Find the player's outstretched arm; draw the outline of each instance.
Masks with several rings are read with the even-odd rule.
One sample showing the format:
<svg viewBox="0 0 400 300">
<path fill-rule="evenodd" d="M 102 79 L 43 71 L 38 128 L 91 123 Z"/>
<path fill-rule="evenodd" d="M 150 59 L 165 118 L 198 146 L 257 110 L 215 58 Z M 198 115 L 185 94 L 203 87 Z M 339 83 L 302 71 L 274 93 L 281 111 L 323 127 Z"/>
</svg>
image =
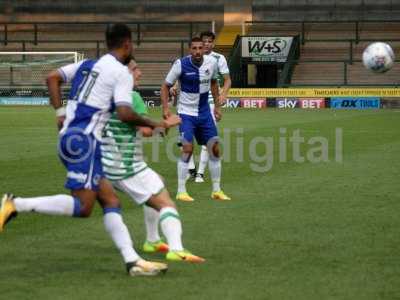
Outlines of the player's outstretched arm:
<svg viewBox="0 0 400 300">
<path fill-rule="evenodd" d="M 147 118 L 145 118 L 135 112 L 128 106 L 117 106 L 116 110 L 117 112 L 118 118 L 123 122 L 125 122 L 135 126 L 138 126 L 149 127 L 153 129 L 157 127 L 163 127 L 163 125 L 161 122 L 157 122 Z"/>
<path fill-rule="evenodd" d="M 49 93 L 50 98 L 50 102 L 56 111 L 57 125 L 58 129 L 62 129 L 61 128 L 65 119 L 65 109 L 62 105 L 61 90 L 61 86 L 64 80 L 60 73 L 56 70 L 54 70 L 48 74 L 46 81 Z"/>
<path fill-rule="evenodd" d="M 172 115 L 167 119 L 160 122 L 154 121 L 148 118 L 143 117 L 138 114 L 132 110 L 129 106 L 117 106 L 117 112 L 118 118 L 123 122 L 130 123 L 131 125 L 138 126 L 149 127 L 153 129 L 156 128 L 163 128 L 167 129 L 176 126 L 180 123 L 180 119 L 177 115 Z"/>
<path fill-rule="evenodd" d="M 168 104 L 169 97 L 169 93 L 170 87 L 166 82 L 164 82 L 161 87 L 161 90 L 160 95 L 162 104 L 163 118 L 166 119 L 171 115 Z"/>
<path fill-rule="evenodd" d="M 143 137 L 151 137 L 153 134 L 153 130 L 151 128 L 147 127 L 138 126 L 137 129 L 139 130 Z"/>
<path fill-rule="evenodd" d="M 150 137 L 157 134 L 162 134 L 160 135 L 165 136 L 167 133 L 168 128 L 170 128 L 179 125 L 181 122 L 181 120 L 179 116 L 175 114 L 171 114 L 168 118 L 163 121 L 166 127 L 164 128 L 167 130 L 164 130 L 161 132 L 153 129 L 149 127 L 137 126 L 138 131 L 139 130 L 143 137 Z"/>
</svg>

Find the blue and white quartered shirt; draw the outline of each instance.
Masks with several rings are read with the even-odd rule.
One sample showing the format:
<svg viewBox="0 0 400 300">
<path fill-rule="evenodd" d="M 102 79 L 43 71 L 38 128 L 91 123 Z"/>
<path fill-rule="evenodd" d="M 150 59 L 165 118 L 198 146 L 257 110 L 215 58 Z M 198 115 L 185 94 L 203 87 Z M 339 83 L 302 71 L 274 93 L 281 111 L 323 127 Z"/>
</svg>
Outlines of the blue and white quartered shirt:
<svg viewBox="0 0 400 300">
<path fill-rule="evenodd" d="M 173 85 L 178 79 L 180 82 L 180 86 L 181 90 L 178 99 L 177 110 L 179 114 L 184 114 L 192 116 L 198 116 L 210 113 L 210 109 L 208 103 L 208 97 L 210 92 L 211 80 L 217 79 L 218 71 L 217 63 L 216 59 L 211 56 L 203 55 L 203 62 L 201 66 L 197 66 L 192 63 L 191 57 L 190 55 L 175 61 L 165 80 L 168 85 Z"/>
<path fill-rule="evenodd" d="M 111 114 L 115 107 L 120 105 L 131 106 L 131 92 L 133 88 L 133 77 L 129 72 L 128 68 L 120 62 L 111 54 L 106 54 L 98 60 L 84 60 L 78 63 L 67 65 L 57 70 L 62 76 L 65 82 L 71 82 L 71 90 L 66 109 L 66 117 L 63 128 L 60 132 L 61 135 L 66 133 L 72 128 L 81 130 L 84 134 L 88 135 L 92 134 L 97 140 L 101 141 L 102 131 Z"/>
</svg>

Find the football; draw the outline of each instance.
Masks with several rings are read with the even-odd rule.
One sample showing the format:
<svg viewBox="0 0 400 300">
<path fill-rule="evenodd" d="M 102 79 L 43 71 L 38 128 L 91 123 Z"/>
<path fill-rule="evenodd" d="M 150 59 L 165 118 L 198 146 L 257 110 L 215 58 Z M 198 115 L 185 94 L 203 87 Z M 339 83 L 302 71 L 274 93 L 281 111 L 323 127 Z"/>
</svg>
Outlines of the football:
<svg viewBox="0 0 400 300">
<path fill-rule="evenodd" d="M 390 45 L 386 43 L 380 42 L 376 42 L 367 46 L 363 53 L 363 63 L 366 68 L 376 73 L 382 73 L 386 72 L 392 68 L 395 58 L 394 53 Z"/>
</svg>

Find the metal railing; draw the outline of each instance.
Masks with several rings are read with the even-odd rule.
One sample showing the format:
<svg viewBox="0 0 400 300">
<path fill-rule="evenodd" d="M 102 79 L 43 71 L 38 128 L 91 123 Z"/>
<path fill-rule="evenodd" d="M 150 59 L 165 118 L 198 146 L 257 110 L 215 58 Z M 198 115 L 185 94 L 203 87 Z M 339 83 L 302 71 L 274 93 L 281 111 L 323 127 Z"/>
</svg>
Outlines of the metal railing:
<svg viewBox="0 0 400 300">
<path fill-rule="evenodd" d="M 341 82 L 328 83 L 324 82 L 325 83 L 318 82 L 318 79 L 314 80 L 317 82 L 310 84 L 312 83 L 286 83 L 279 86 L 282 87 L 304 87 L 317 86 L 315 87 L 322 86 L 320 87 L 327 86 L 335 87 L 342 86 L 362 86 L 369 87 L 367 86 L 388 87 L 396 87 L 396 88 L 400 87 L 400 83 L 369 83 L 355 82 L 357 78 L 350 78 L 348 73 L 349 67 L 355 63 L 362 63 L 362 60 L 352 60 L 352 61 L 343 59 L 345 60 L 292 60 L 288 62 L 295 64 L 318 64 L 325 63 L 323 64 L 332 63 L 342 64 L 343 67 L 341 76 L 342 80 Z M 400 63 L 400 60 L 395 60 L 395 63 Z M 365 69 L 364 72 L 372 72 Z M 375 76 L 379 76 L 377 73 Z"/>
<path fill-rule="evenodd" d="M 357 41 L 353 39 L 309 39 L 311 40 L 306 40 L 307 43 L 337 43 L 348 43 L 347 50 L 348 48 L 348 58 L 345 60 L 348 61 L 350 65 L 351 64 L 355 61 L 354 58 L 354 47 L 359 43 L 364 42 L 369 43 L 376 42 L 376 39 L 360 39 Z M 394 42 L 400 42 L 400 39 L 379 39 L 380 42 L 389 42 L 387 43 Z"/>
<path fill-rule="evenodd" d="M 300 40 L 302 44 L 306 43 L 308 41 L 312 41 L 312 39 L 307 39 L 306 36 L 308 32 L 307 25 L 318 24 L 351 24 L 353 37 L 352 39 L 356 44 L 364 40 L 360 38 L 360 33 L 362 32 L 360 25 L 364 24 L 381 23 L 379 24 L 386 23 L 396 23 L 400 26 L 400 20 L 362 20 L 364 21 L 356 20 L 351 20 L 345 21 L 339 20 L 341 21 L 246 21 L 242 23 L 242 35 L 246 34 L 248 30 L 247 31 L 248 26 L 255 25 L 266 24 L 264 25 L 273 24 L 286 24 L 290 25 L 292 24 L 299 25 L 295 33 L 300 35 Z"/>
<path fill-rule="evenodd" d="M 37 45 L 42 42 L 50 42 L 47 40 L 41 40 L 39 35 L 41 34 L 40 26 L 46 26 L 46 32 L 53 26 L 74 26 L 78 25 L 87 26 L 99 26 L 99 32 L 104 32 L 105 27 L 111 22 L 34 22 L 0 22 L 0 36 L 2 36 L 0 43 L 6 45 L 11 42 L 15 42 L 17 40 L 10 39 L 9 35 L 11 32 L 9 27 L 15 25 L 21 25 L 32 26 L 27 30 L 22 31 L 24 32 L 28 32 L 32 35 L 30 40 L 24 39 L 25 43 L 30 43 Z M 136 36 L 134 39 L 137 44 L 144 42 L 143 35 L 144 30 L 143 29 L 144 26 L 180 26 L 187 27 L 187 37 L 183 40 L 188 41 L 192 37 L 195 30 L 205 25 L 209 31 L 215 29 L 215 21 L 183 22 L 161 22 L 141 21 L 139 22 L 125 22 L 127 25 L 135 28 L 134 32 Z M 61 37 L 60 39 L 52 40 L 55 42 L 65 42 L 66 40 Z M 158 42 L 158 40 L 146 39 L 149 41 Z M 72 42 L 72 40 L 68 40 L 66 41 Z M 82 40 L 78 41 L 82 43 Z"/>
<path fill-rule="evenodd" d="M 44 43 L 51 44 L 76 45 L 81 43 L 90 44 L 94 45 L 93 46 L 92 50 L 94 50 L 96 54 L 95 56 L 98 58 L 102 55 L 100 54 L 106 50 L 106 49 L 104 40 L 84 40 L 86 41 L 78 40 L 56 40 L 58 41 L 50 40 L 43 40 L 38 43 Z M 156 41 L 146 40 L 141 42 L 142 44 L 149 43 L 169 44 L 174 43 L 179 44 L 180 51 L 180 55 L 183 56 L 185 55 L 187 46 L 188 40 L 177 39 L 177 40 L 172 39 L 170 40 L 162 40 Z M 30 51 L 34 51 L 31 49 L 27 50 L 29 44 L 32 44 L 32 42 L 24 40 L 14 40 L 7 43 L 10 44 L 19 44 L 20 48 L 14 50 L 21 52 Z M 83 51 L 78 47 L 74 47 L 73 50 L 76 51 Z M 72 49 L 72 47 L 64 47 L 68 49 Z M 1 46 L 0 49 L 1 52 Z"/>
</svg>

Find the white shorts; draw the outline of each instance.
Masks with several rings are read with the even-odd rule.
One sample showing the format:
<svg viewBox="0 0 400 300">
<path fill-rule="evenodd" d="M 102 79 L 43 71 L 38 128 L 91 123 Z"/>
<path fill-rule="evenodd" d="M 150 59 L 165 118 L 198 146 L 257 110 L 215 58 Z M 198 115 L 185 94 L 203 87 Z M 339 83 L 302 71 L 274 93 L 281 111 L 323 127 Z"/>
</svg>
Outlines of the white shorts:
<svg viewBox="0 0 400 300">
<path fill-rule="evenodd" d="M 112 181 L 113 186 L 117 189 L 127 194 L 133 200 L 139 205 L 145 204 L 144 203 L 151 198 L 150 197 L 159 193 L 165 188 L 165 186 L 160 176 L 154 171 L 150 167 L 133 176 L 123 180 L 116 181 Z"/>
</svg>

